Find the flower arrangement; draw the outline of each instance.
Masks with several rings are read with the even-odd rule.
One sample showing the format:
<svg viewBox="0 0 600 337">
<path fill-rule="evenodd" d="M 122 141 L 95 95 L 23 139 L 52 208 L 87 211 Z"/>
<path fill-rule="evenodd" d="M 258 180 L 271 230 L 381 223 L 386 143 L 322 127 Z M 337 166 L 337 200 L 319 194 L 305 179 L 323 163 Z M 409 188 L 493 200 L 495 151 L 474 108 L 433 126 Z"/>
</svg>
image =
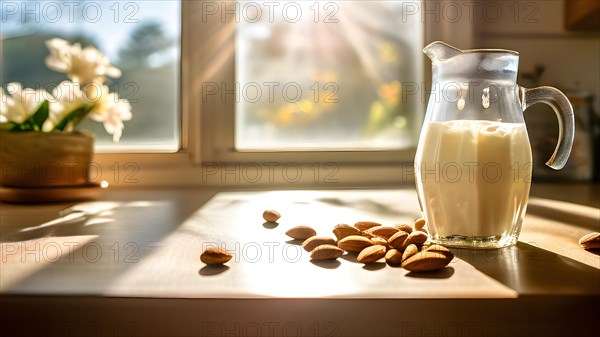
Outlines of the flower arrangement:
<svg viewBox="0 0 600 337">
<path fill-rule="evenodd" d="M 23 88 L 20 83 L 8 83 L 6 91 L 0 87 L 0 127 L 11 131 L 72 132 L 84 119 L 88 117 L 97 122 L 101 122 L 108 134 L 113 135 L 113 142 L 119 142 L 124 126 L 123 122 L 132 119 L 131 106 L 127 100 L 119 97 L 117 93 L 111 93 L 105 83 L 107 77 L 116 78 L 121 77 L 121 71 L 110 63 L 108 57 L 92 46 L 81 47 L 78 43 L 72 44 L 62 39 L 55 38 L 46 41 L 46 45 L 50 52 L 45 61 L 46 66 L 52 70 L 66 74 L 69 79 L 58 84 L 50 93 L 42 89 Z"/>
</svg>

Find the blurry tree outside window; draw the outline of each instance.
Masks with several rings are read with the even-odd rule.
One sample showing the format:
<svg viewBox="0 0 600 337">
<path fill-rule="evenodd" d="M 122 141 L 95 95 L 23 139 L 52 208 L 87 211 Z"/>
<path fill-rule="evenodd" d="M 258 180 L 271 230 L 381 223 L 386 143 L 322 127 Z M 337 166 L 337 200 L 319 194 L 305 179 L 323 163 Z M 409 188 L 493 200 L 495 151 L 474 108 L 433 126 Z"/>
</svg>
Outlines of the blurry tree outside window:
<svg viewBox="0 0 600 337">
<path fill-rule="evenodd" d="M 422 56 L 423 26 L 419 15 L 403 15 L 409 1 L 318 1 L 282 2 L 277 7 L 268 2 L 261 2 L 259 7 L 240 0 L 236 39 L 236 79 L 240 94 L 236 109 L 236 147 L 241 150 L 296 149 L 349 149 L 367 150 L 374 149 L 403 149 L 415 146 L 418 134 L 418 125 L 422 106 L 419 95 L 406 95 L 407 86 L 413 89 L 422 83 Z"/>
</svg>

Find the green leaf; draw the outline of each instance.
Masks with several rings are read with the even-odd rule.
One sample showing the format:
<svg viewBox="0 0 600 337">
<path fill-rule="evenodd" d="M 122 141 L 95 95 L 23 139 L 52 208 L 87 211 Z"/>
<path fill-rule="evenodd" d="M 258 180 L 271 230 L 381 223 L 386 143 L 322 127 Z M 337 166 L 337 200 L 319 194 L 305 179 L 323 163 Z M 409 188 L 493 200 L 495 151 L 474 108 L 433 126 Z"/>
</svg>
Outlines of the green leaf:
<svg viewBox="0 0 600 337">
<path fill-rule="evenodd" d="M 13 122 L 7 123 L 8 125 L 2 127 L 2 129 L 8 128 L 12 131 L 41 131 L 44 123 L 48 117 L 49 113 L 49 103 L 46 99 L 35 112 L 28 119 L 21 123 L 15 123 Z"/>
<path fill-rule="evenodd" d="M 10 122 L 0 124 L 0 130 L 12 130 L 15 126 L 15 124 L 16 123 L 8 121 Z"/>
<path fill-rule="evenodd" d="M 93 107 L 93 105 L 85 105 L 80 109 L 84 109 L 83 110 L 73 121 L 73 125 L 74 129 L 78 125 L 88 116 L 91 111 Z"/>
<path fill-rule="evenodd" d="M 33 125 L 30 120 L 28 120 L 20 124 L 14 124 L 14 125 L 11 130 L 12 131 L 29 131 L 34 130 Z"/>
<path fill-rule="evenodd" d="M 69 122 L 78 119 L 87 109 L 86 105 L 81 107 L 73 111 L 63 118 L 54 128 L 54 130 L 64 131 Z"/>
<path fill-rule="evenodd" d="M 45 100 L 38 109 L 30 118 L 31 121 L 33 125 L 33 129 L 37 131 L 41 130 L 44 123 L 48 117 L 49 113 L 49 104 L 48 100 Z"/>
</svg>

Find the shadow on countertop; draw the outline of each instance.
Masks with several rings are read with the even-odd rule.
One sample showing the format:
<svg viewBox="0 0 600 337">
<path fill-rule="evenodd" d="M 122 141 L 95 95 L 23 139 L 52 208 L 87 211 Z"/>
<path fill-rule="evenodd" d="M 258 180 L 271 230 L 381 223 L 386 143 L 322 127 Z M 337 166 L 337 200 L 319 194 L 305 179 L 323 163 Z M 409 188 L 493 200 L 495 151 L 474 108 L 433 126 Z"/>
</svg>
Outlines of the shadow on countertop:
<svg viewBox="0 0 600 337">
<path fill-rule="evenodd" d="M 494 250 L 475 250 L 451 248 L 456 257 L 470 264 L 483 273 L 503 284 L 515 290 L 521 295 L 546 295 L 551 292 L 555 292 L 563 294 L 587 296 L 591 295 L 600 296 L 600 269 L 592 267 L 572 259 L 527 243 L 519 242 L 515 246 Z"/>
</svg>

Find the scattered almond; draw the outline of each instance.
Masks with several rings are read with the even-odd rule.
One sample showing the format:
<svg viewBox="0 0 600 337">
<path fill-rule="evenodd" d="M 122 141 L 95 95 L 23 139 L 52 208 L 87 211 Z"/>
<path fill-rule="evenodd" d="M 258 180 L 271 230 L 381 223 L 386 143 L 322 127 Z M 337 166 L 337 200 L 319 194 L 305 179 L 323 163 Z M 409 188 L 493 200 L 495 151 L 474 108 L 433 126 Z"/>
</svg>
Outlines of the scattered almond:
<svg viewBox="0 0 600 337">
<path fill-rule="evenodd" d="M 362 231 L 365 231 L 373 227 L 380 226 L 382 225 L 380 223 L 365 221 L 361 221 L 363 222 L 356 222 L 354 226 L 358 229 Z"/>
<path fill-rule="evenodd" d="M 370 239 L 373 243 L 375 245 L 381 245 L 387 248 L 388 244 L 387 240 L 381 237 L 376 236 Z"/>
<path fill-rule="evenodd" d="M 360 252 L 357 258 L 357 261 L 366 264 L 375 262 L 381 258 L 385 257 L 386 253 L 386 247 L 379 245 L 374 245 L 365 248 Z"/>
<path fill-rule="evenodd" d="M 310 252 L 320 245 L 324 245 L 326 244 L 336 246 L 337 242 L 333 239 L 328 237 L 322 237 L 314 236 L 307 239 L 302 243 L 302 247 L 307 251 Z"/>
<path fill-rule="evenodd" d="M 346 224 L 340 224 L 336 226 L 335 226 L 333 230 L 333 232 L 336 237 L 338 241 L 348 236 L 355 235 L 361 235 L 361 231 L 358 229 L 354 227 L 350 226 Z"/>
<path fill-rule="evenodd" d="M 422 231 L 415 231 L 411 233 L 408 238 L 410 241 L 410 243 L 418 244 L 422 244 L 426 242 L 428 238 L 428 234 Z"/>
<path fill-rule="evenodd" d="M 263 213 L 263 218 L 268 222 L 275 222 L 281 217 L 280 213 L 274 210 L 265 210 Z"/>
<path fill-rule="evenodd" d="M 405 232 L 401 231 L 398 231 L 398 232 L 391 236 L 388 240 L 389 245 L 393 248 L 397 249 L 403 252 L 408 244 L 407 239 L 408 241 L 409 234 Z"/>
<path fill-rule="evenodd" d="M 391 266 L 397 266 L 401 265 L 403 253 L 396 249 L 391 249 L 389 250 L 388 250 L 385 256 L 386 262 Z"/>
<path fill-rule="evenodd" d="M 411 226 L 407 224 L 396 224 L 398 225 L 394 225 L 394 228 L 398 229 L 399 231 L 403 231 L 410 234 L 413 230 L 412 226 Z"/>
<path fill-rule="evenodd" d="M 600 249 L 600 233 L 595 232 L 597 233 L 591 233 L 584 236 L 579 240 L 579 244 L 585 249 Z"/>
<path fill-rule="evenodd" d="M 312 228 L 308 226 L 298 226 L 288 230 L 285 234 L 294 239 L 306 239 L 308 238 L 316 235 L 316 231 Z"/>
<path fill-rule="evenodd" d="M 418 247 L 414 244 L 409 244 L 404 251 L 402 257 L 402 261 L 404 261 L 411 257 L 419 252 L 419 251 Z"/>
<path fill-rule="evenodd" d="M 223 264 L 231 260 L 232 256 L 225 248 L 211 246 L 206 248 L 200 256 L 200 260 L 204 263 L 211 265 Z"/>
<path fill-rule="evenodd" d="M 329 260 L 337 259 L 343 255 L 344 251 L 338 247 L 334 245 L 325 244 L 319 246 L 312 250 L 311 255 L 311 259 L 316 261 Z"/>
<path fill-rule="evenodd" d="M 344 238 L 338 242 L 338 247 L 346 251 L 351 252 L 360 252 L 365 248 L 373 245 L 372 241 L 365 237 L 356 235 L 352 235 Z"/>
<path fill-rule="evenodd" d="M 390 238 L 393 235 L 398 232 L 398 229 L 394 228 L 395 227 L 381 226 L 376 226 L 378 227 L 373 227 L 365 231 L 367 233 L 373 234 L 373 235 L 385 238 L 386 240 Z"/>
<path fill-rule="evenodd" d="M 422 272 L 438 270 L 444 268 L 449 262 L 444 254 L 439 253 L 435 252 L 424 251 L 416 254 L 410 257 L 406 260 L 402 262 L 401 267 L 402 267 L 412 272 Z"/>
<path fill-rule="evenodd" d="M 420 218 L 416 220 L 415 221 L 413 226 L 415 231 L 424 231 L 424 227 L 426 226 L 426 222 L 424 218 Z"/>
</svg>

